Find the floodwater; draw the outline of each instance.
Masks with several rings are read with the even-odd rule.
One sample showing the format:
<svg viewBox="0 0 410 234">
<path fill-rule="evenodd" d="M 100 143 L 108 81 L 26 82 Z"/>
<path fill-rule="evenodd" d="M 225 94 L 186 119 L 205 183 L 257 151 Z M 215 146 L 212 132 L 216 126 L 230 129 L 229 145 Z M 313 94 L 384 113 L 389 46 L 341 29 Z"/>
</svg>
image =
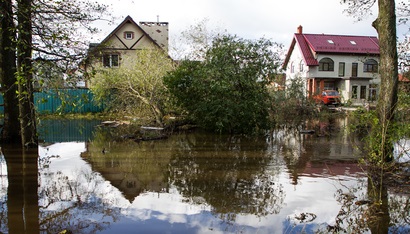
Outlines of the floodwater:
<svg viewBox="0 0 410 234">
<path fill-rule="evenodd" d="M 408 233 L 410 229 L 409 198 L 402 194 L 387 191 L 386 202 L 383 209 L 372 216 L 365 203 L 369 198 L 368 182 L 363 170 L 356 162 L 361 153 L 357 149 L 361 142 L 345 130 L 349 120 L 343 118 L 306 123 L 303 129 L 314 130 L 314 134 L 303 134 L 297 128 L 276 130 L 263 137 L 237 137 L 210 134 L 198 131 L 177 133 L 166 139 L 154 141 L 113 141 L 109 131 L 105 128 L 95 127 L 101 122 L 86 120 L 53 120 L 43 121 L 40 130 L 40 137 L 44 142 L 35 150 L 23 153 L 16 147 L 2 146 L 0 188 L 0 233 L 59 233 L 64 231 L 74 233 L 303 233 L 329 233 L 333 231 L 343 231 L 347 233 Z"/>
</svg>

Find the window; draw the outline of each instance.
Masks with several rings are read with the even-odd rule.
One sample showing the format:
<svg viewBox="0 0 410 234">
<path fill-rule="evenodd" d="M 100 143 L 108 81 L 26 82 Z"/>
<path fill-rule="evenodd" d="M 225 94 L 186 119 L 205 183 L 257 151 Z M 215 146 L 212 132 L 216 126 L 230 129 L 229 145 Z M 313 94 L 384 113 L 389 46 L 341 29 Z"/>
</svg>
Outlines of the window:
<svg viewBox="0 0 410 234">
<path fill-rule="evenodd" d="M 364 63 L 364 67 L 363 71 L 366 72 L 370 72 L 374 73 L 378 72 L 378 65 L 377 61 L 376 61 L 373 59 L 369 59 Z"/>
<path fill-rule="evenodd" d="M 358 63 L 352 63 L 352 77 L 357 77 L 358 73 L 357 75 L 358 71 Z"/>
<path fill-rule="evenodd" d="M 300 73 L 301 72 L 303 72 L 304 68 L 304 64 L 303 60 L 301 60 L 299 66 Z"/>
<path fill-rule="evenodd" d="M 319 61 L 319 71 L 334 71 L 334 63 L 332 59 L 328 58 L 324 58 Z"/>
<path fill-rule="evenodd" d="M 343 77 L 345 74 L 345 63 L 343 62 L 339 62 L 339 68 L 338 75 L 339 77 Z"/>
<path fill-rule="evenodd" d="M 365 99 L 366 97 L 366 86 L 360 86 L 360 99 Z"/>
<path fill-rule="evenodd" d="M 377 97 L 377 85 L 375 84 L 369 84 L 369 92 L 368 96 L 369 94 L 368 99 L 370 101 L 375 101 Z"/>
<path fill-rule="evenodd" d="M 358 86 L 352 86 L 352 93 L 351 98 L 353 99 L 357 99 Z"/>
<path fill-rule="evenodd" d="M 134 37 L 134 32 L 129 31 L 125 31 L 127 32 L 124 32 L 124 38 L 128 40 L 132 40 Z"/>
<path fill-rule="evenodd" d="M 119 55 L 117 54 L 107 54 L 103 55 L 103 66 L 106 67 L 118 67 L 119 65 Z"/>
<path fill-rule="evenodd" d="M 291 68 L 290 72 L 293 73 L 294 73 L 295 65 L 294 67 L 294 62 L 291 63 L 291 67 L 290 70 Z"/>
</svg>

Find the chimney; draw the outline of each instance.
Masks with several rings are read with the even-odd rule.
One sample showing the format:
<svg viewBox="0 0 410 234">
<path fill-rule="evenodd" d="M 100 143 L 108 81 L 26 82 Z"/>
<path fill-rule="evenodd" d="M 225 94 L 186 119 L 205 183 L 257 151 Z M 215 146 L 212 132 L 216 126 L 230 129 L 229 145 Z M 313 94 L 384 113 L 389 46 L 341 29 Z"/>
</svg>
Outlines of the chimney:
<svg viewBox="0 0 410 234">
<path fill-rule="evenodd" d="M 300 24 L 297 29 L 297 34 L 302 34 L 303 30 L 303 28 Z"/>
</svg>

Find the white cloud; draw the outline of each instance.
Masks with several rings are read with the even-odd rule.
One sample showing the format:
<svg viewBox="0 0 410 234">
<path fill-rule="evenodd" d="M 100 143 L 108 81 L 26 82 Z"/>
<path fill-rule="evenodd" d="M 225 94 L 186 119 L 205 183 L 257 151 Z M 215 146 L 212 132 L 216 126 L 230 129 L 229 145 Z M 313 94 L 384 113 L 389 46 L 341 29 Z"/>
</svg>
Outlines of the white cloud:
<svg viewBox="0 0 410 234">
<path fill-rule="evenodd" d="M 313 0 L 309 1 L 303 0 L 231 0 L 158 0 L 154 1 L 148 0 L 119 0 L 114 3 L 110 0 L 96 0 L 100 3 L 111 5 L 113 15 L 118 18 L 116 24 L 109 25 L 105 22 L 99 24 L 103 32 L 98 37 L 94 37 L 93 42 L 97 42 L 106 36 L 129 14 L 136 22 L 143 21 L 156 21 L 159 15 L 159 21 L 169 22 L 170 43 L 184 30 L 205 18 L 209 19 L 210 26 L 226 29 L 228 33 L 237 35 L 243 38 L 254 39 L 264 37 L 283 44 L 288 47 L 298 26 L 302 25 L 305 33 L 319 33 L 332 34 L 377 36 L 377 32 L 371 25 L 377 16 L 377 12 L 359 22 L 354 18 L 343 13 L 347 6 L 341 4 L 339 0 Z M 401 35 L 409 29 L 401 26 L 396 34 Z"/>
</svg>

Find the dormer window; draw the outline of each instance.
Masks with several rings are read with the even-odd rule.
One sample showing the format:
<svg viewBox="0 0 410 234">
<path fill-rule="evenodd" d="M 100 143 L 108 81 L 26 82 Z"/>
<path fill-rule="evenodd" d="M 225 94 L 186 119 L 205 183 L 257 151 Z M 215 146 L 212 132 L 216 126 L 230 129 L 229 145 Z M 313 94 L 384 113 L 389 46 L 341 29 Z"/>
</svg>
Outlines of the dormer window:
<svg viewBox="0 0 410 234">
<path fill-rule="evenodd" d="M 124 38 L 128 40 L 130 40 L 134 39 L 134 32 L 129 31 L 125 31 L 127 32 L 124 32 Z"/>
</svg>

